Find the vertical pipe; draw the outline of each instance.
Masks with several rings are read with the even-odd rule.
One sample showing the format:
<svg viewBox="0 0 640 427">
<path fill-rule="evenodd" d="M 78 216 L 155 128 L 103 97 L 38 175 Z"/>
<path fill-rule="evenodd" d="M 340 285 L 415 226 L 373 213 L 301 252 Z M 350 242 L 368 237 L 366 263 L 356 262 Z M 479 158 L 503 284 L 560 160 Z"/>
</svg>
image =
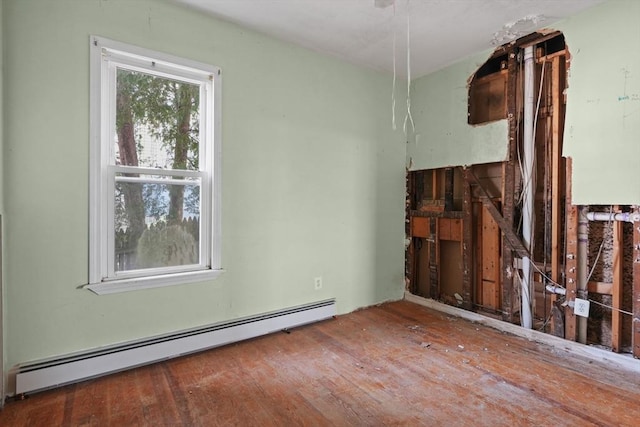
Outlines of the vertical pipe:
<svg viewBox="0 0 640 427">
<path fill-rule="evenodd" d="M 527 46 L 524 52 L 524 114 L 523 159 L 523 205 L 522 209 L 523 221 L 523 244 L 531 252 L 533 248 L 533 224 L 534 182 L 534 158 L 535 154 L 534 133 L 534 106 L 535 102 L 534 89 L 535 68 L 534 57 L 534 46 Z M 532 276 L 531 261 L 528 257 L 524 257 L 522 267 L 523 274 L 521 298 L 521 311 L 522 327 L 532 329 L 531 290 Z"/>
<path fill-rule="evenodd" d="M 586 298 L 588 274 L 588 231 L 587 206 L 580 206 L 578 213 L 578 227 L 577 232 L 578 236 L 577 255 L 577 293 L 578 297 L 584 299 Z M 586 343 L 587 329 L 587 318 L 580 316 L 576 318 L 577 324 L 577 341 L 581 343 Z"/>
<path fill-rule="evenodd" d="M 612 271 L 613 269 L 612 304 L 611 341 L 611 347 L 613 351 L 617 353 L 621 351 L 622 337 L 622 313 L 618 310 L 622 309 L 624 272 L 623 263 L 624 265 L 624 242 L 623 223 L 618 221 L 613 224 L 613 250 Z M 618 210 L 620 206 L 615 206 L 614 209 Z"/>
</svg>

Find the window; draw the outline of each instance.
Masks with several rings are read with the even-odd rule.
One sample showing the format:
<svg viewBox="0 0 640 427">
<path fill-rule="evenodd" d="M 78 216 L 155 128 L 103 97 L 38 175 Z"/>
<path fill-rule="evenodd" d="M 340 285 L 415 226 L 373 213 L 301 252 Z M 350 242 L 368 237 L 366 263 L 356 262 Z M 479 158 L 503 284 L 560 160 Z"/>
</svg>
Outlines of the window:
<svg viewBox="0 0 640 427">
<path fill-rule="evenodd" d="M 99 294 L 207 280 L 220 274 L 220 186 L 219 100 L 220 72 L 218 68 L 96 37 L 91 38 L 90 258 L 90 284 L 86 287 Z"/>
</svg>

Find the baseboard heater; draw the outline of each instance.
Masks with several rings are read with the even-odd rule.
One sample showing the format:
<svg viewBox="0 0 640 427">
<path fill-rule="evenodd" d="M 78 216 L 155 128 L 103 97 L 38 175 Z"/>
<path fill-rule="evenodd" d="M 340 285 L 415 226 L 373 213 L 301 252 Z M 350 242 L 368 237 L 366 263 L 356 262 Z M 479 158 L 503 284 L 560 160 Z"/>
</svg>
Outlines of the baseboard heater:
<svg viewBox="0 0 640 427">
<path fill-rule="evenodd" d="M 56 387 L 188 354 L 323 320 L 335 316 L 337 312 L 335 298 L 318 302 L 220 323 L 180 332 L 70 355 L 50 360 L 31 363 L 18 366 L 15 378 L 15 391 L 18 395 Z"/>
</svg>

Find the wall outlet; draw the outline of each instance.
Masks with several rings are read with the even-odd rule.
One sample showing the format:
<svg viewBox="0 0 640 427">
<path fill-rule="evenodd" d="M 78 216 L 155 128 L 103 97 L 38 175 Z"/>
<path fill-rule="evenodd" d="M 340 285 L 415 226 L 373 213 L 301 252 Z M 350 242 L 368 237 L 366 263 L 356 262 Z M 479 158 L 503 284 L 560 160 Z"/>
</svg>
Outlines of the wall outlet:
<svg viewBox="0 0 640 427">
<path fill-rule="evenodd" d="M 315 290 L 320 290 L 322 287 L 322 277 L 317 277 L 315 278 L 314 279 L 314 286 Z"/>
<path fill-rule="evenodd" d="M 575 300 L 574 310 L 574 314 L 578 316 L 587 317 L 589 317 L 590 301 L 577 298 Z"/>
</svg>

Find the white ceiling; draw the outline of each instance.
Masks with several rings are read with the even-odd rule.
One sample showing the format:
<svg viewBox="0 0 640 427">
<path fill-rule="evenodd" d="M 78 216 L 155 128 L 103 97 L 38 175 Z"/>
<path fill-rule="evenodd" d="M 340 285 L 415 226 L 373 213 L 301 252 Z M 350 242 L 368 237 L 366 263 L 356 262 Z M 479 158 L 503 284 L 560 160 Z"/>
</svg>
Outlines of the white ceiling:
<svg viewBox="0 0 640 427">
<path fill-rule="evenodd" d="M 399 75 L 407 77 L 407 29 L 410 28 L 411 78 L 420 76 L 444 67 L 467 56 L 504 43 L 512 39 L 548 26 L 604 0 L 174 0 L 220 18 L 277 38 L 341 58 L 350 62 L 378 70 L 393 72 L 393 47 L 394 33 L 396 40 L 396 70 Z M 378 7 L 388 3 L 388 7 Z"/>
</svg>

